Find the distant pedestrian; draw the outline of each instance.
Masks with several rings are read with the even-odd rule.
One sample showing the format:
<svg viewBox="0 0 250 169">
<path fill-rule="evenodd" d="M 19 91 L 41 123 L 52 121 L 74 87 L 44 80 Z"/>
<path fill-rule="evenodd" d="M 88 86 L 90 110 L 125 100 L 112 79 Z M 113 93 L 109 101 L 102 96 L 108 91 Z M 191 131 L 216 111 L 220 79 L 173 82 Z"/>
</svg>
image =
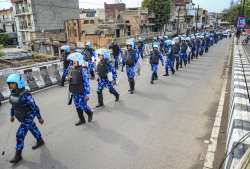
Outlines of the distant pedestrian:
<svg viewBox="0 0 250 169">
<path fill-rule="evenodd" d="M 237 42 L 236 43 L 238 44 L 241 34 L 241 30 L 239 29 L 237 29 L 236 34 Z"/>
</svg>

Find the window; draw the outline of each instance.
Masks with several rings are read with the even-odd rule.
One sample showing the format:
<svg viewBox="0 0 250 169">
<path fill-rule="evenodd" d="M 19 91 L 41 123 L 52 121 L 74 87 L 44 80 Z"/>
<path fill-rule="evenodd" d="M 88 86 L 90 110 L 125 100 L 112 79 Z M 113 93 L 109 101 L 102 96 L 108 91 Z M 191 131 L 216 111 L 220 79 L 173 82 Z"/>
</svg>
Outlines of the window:
<svg viewBox="0 0 250 169">
<path fill-rule="evenodd" d="M 89 20 L 84 20 L 84 24 L 89 24 Z"/>
<path fill-rule="evenodd" d="M 94 20 L 90 20 L 90 24 L 95 24 Z"/>
</svg>

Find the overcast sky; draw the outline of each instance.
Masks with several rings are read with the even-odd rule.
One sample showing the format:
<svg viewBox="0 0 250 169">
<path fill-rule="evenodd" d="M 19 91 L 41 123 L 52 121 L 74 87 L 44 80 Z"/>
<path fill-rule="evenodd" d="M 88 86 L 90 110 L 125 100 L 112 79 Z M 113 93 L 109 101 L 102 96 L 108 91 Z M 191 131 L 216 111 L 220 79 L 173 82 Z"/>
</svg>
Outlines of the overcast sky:
<svg viewBox="0 0 250 169">
<path fill-rule="evenodd" d="M 200 7 L 207 9 L 211 12 L 218 12 L 223 10 L 224 9 L 229 7 L 230 3 L 231 0 L 193 0 L 193 2 L 200 5 Z M 103 8 L 103 6 L 104 2 L 111 3 L 115 2 L 115 0 L 95 0 L 97 1 L 89 0 L 79 0 L 81 9 L 82 8 Z M 127 7 L 137 7 L 139 3 L 140 4 L 142 0 L 123 0 L 121 1 L 127 4 Z M 7 8 L 11 6 L 10 1 L 11 0 L 0 0 L 0 8 Z"/>
</svg>

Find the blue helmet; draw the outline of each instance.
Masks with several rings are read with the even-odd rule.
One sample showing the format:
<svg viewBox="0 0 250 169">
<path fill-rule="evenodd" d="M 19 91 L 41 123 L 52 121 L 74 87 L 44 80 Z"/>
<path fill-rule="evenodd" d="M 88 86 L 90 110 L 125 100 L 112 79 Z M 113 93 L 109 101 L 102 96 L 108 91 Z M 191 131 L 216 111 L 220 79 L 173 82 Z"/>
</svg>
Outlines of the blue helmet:
<svg viewBox="0 0 250 169">
<path fill-rule="evenodd" d="M 172 44 L 172 40 L 166 40 L 165 43 L 167 46 L 171 46 Z"/>
<path fill-rule="evenodd" d="M 159 44 L 157 43 L 153 43 L 153 48 L 159 48 Z"/>
<path fill-rule="evenodd" d="M 87 47 L 91 49 L 93 48 L 93 45 L 91 41 L 88 41 L 86 44 Z"/>
<path fill-rule="evenodd" d="M 19 74 L 16 73 L 14 74 L 9 75 L 6 82 L 9 83 L 16 83 L 17 84 L 17 88 L 20 89 L 25 88 L 25 81 L 22 76 L 23 75 Z"/>
<path fill-rule="evenodd" d="M 66 53 L 70 53 L 70 46 L 66 45 L 63 45 L 63 47 L 62 45 L 60 49 L 65 51 Z"/>
</svg>

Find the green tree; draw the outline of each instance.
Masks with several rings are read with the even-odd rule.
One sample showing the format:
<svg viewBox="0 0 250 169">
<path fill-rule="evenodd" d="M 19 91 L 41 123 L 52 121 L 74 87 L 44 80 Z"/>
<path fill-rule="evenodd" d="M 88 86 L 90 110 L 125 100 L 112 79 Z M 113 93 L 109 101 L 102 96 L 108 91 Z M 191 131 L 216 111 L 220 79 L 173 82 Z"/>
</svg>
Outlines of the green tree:
<svg viewBox="0 0 250 169">
<path fill-rule="evenodd" d="M 230 7 L 230 8 L 223 11 L 224 15 L 224 19 L 232 24 L 237 25 L 238 17 L 241 15 L 243 15 L 247 18 L 247 23 L 249 27 L 250 25 L 250 19 L 249 21 L 250 15 L 250 0 L 245 0 L 245 2 L 244 15 L 243 13 L 243 11 L 242 4 L 236 4 Z"/>
<path fill-rule="evenodd" d="M 10 39 L 9 35 L 5 34 L 0 34 L 0 45 L 6 46 L 7 44 L 8 46 L 8 42 L 9 42 L 11 38 Z"/>
<path fill-rule="evenodd" d="M 3 45 L 0 45 L 0 57 L 1 57 L 5 54 L 2 52 L 3 46 Z"/>
<path fill-rule="evenodd" d="M 154 23 L 160 28 L 162 28 L 168 21 L 170 17 L 170 6 L 171 0 L 143 0 L 142 5 L 143 8 L 147 8 L 149 11 L 150 12 L 154 13 L 155 15 Z"/>
</svg>

